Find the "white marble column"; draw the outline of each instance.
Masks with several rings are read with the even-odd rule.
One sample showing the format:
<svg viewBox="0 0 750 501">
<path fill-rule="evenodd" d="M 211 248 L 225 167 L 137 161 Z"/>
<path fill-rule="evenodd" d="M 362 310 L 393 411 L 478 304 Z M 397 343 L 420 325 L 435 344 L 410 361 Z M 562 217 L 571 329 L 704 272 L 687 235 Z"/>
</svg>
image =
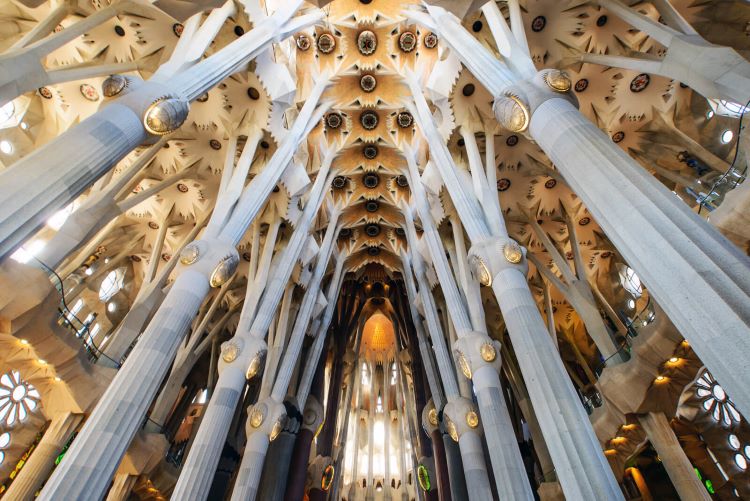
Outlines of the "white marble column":
<svg viewBox="0 0 750 501">
<path fill-rule="evenodd" d="M 84 415 L 64 412 L 53 416 L 51 422 L 40 441 L 16 478 L 12 482 L 5 495 L 8 499 L 25 500 L 34 498 L 37 491 L 46 480 L 55 465 L 55 461 L 73 432 L 82 419 Z"/>
</svg>

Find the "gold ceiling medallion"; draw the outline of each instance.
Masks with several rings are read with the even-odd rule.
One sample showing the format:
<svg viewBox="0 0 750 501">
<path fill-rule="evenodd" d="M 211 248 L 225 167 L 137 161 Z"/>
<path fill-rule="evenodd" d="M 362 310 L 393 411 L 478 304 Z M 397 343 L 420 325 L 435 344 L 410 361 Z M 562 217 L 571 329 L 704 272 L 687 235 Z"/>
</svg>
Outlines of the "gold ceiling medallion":
<svg viewBox="0 0 750 501">
<path fill-rule="evenodd" d="M 499 98 L 495 101 L 494 108 L 496 117 L 503 127 L 510 131 L 519 133 L 524 131 L 529 127 L 530 121 L 530 111 L 525 103 L 517 96 L 512 94 L 508 94 Z"/>
<path fill-rule="evenodd" d="M 494 346 L 490 343 L 483 343 L 480 349 L 480 354 L 483 360 L 488 363 L 494 362 L 496 358 L 496 350 Z"/>
<path fill-rule="evenodd" d="M 479 256 L 475 255 L 471 255 L 469 258 L 469 263 L 472 273 L 474 277 L 481 285 L 489 287 L 492 283 L 492 275 L 483 260 Z"/>
<path fill-rule="evenodd" d="M 457 350 L 456 355 L 456 359 L 458 364 L 461 371 L 467 379 L 472 379 L 472 371 L 468 361 L 463 353 Z"/>
<path fill-rule="evenodd" d="M 115 96 L 121 93 L 127 86 L 127 80 L 124 76 L 120 75 L 110 75 L 102 84 L 102 92 L 105 97 L 110 98 Z"/>
<path fill-rule="evenodd" d="M 517 264 L 521 262 L 523 258 L 523 253 L 521 248 L 516 242 L 512 241 L 503 245 L 503 255 L 507 261 L 513 264 Z"/>
<path fill-rule="evenodd" d="M 261 367 L 263 359 L 263 353 L 258 353 L 251 361 L 246 372 L 246 379 L 252 379 L 256 375 L 257 375 Z"/>
<path fill-rule="evenodd" d="M 250 423 L 253 428 L 259 428 L 262 424 L 265 418 L 265 406 L 261 404 L 255 407 L 252 411 L 250 417 Z"/>
<path fill-rule="evenodd" d="M 144 114 L 143 123 L 146 131 L 154 135 L 166 135 L 179 129 L 187 118 L 189 110 L 188 104 L 184 100 L 164 96 L 155 101 L 149 106 Z"/>
<path fill-rule="evenodd" d="M 197 243 L 193 242 L 185 247 L 180 253 L 179 258 L 181 264 L 186 265 L 190 265 L 196 262 L 200 256 L 200 249 Z"/>
<path fill-rule="evenodd" d="M 287 416 L 285 415 L 281 415 L 274 425 L 271 431 L 269 438 L 271 442 L 275 440 L 281 432 L 286 422 Z"/>
<path fill-rule="evenodd" d="M 436 426 L 438 425 L 438 414 L 437 410 L 433 407 L 428 412 L 428 420 L 431 425 Z"/>
<path fill-rule="evenodd" d="M 447 414 L 444 414 L 444 419 L 446 426 L 446 430 L 448 431 L 449 435 L 455 442 L 459 441 L 458 431 L 456 426 Z"/>
<path fill-rule="evenodd" d="M 241 350 L 240 345 L 236 341 L 232 340 L 222 345 L 221 352 L 222 358 L 226 363 L 230 363 L 237 359 L 239 355 Z"/>
<path fill-rule="evenodd" d="M 237 255 L 233 254 L 224 258 L 216 267 L 212 273 L 209 280 L 211 287 L 219 287 L 228 281 L 235 273 L 239 262 L 239 259 Z"/>
<path fill-rule="evenodd" d="M 570 79 L 564 72 L 557 70 L 549 70 L 543 76 L 543 78 L 548 87 L 554 91 L 560 93 L 566 93 L 570 91 L 572 86 L 572 83 Z"/>
<path fill-rule="evenodd" d="M 469 427 L 473 429 L 478 427 L 479 423 L 479 418 L 476 412 L 472 410 L 470 410 L 466 415 L 466 422 Z"/>
</svg>

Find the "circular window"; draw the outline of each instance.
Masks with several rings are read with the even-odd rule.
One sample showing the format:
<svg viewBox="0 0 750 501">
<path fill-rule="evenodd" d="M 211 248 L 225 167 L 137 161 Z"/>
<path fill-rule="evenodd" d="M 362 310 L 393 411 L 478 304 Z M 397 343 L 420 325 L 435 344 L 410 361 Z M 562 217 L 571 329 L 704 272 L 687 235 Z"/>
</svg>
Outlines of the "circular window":
<svg viewBox="0 0 750 501">
<path fill-rule="evenodd" d="M 734 137 L 734 133 L 730 130 L 726 129 L 721 135 L 721 141 L 723 144 L 727 144 L 731 142 L 732 141 Z"/>
<path fill-rule="evenodd" d="M 642 73 L 635 77 L 631 82 L 630 86 L 630 90 L 635 93 L 641 92 L 647 88 L 650 82 L 650 77 L 647 73 Z"/>
<path fill-rule="evenodd" d="M 702 400 L 702 406 L 710 415 L 714 421 L 726 427 L 740 423 L 741 417 L 733 403 L 724 390 L 713 377 L 710 373 L 706 371 L 696 381 L 696 396 Z"/>
<path fill-rule="evenodd" d="M 472 96 L 475 91 L 475 85 L 470 83 L 464 86 L 462 90 L 462 94 L 467 97 Z"/>
<path fill-rule="evenodd" d="M 497 190 L 501 192 L 507 191 L 509 189 L 511 185 L 511 181 L 506 178 L 502 178 L 497 181 Z"/>
<path fill-rule="evenodd" d="M 343 176 L 336 176 L 333 180 L 332 185 L 333 183 L 333 187 L 339 189 L 343 188 L 346 184 L 346 178 Z"/>
<path fill-rule="evenodd" d="M 478 32 L 482 30 L 483 26 L 483 24 L 479 19 L 472 24 L 472 29 L 474 32 Z"/>
<path fill-rule="evenodd" d="M 406 176 L 405 175 L 401 175 L 396 178 L 397 185 L 403 188 L 408 186 L 408 180 Z"/>
<path fill-rule="evenodd" d="M 369 93 L 375 90 L 377 83 L 376 79 L 373 75 L 366 74 L 361 77 L 360 82 L 360 86 L 363 91 Z"/>
<path fill-rule="evenodd" d="M 589 82 L 588 80 L 584 78 L 585 79 L 579 79 L 576 83 L 574 87 L 575 91 L 580 93 L 584 91 L 588 88 Z"/>
<path fill-rule="evenodd" d="M 375 33 L 369 30 L 366 30 L 361 32 L 358 36 L 357 40 L 357 44 L 359 52 L 363 55 L 370 55 L 374 53 L 377 47 L 377 39 Z"/>
<path fill-rule="evenodd" d="M 438 38 L 436 34 L 431 32 L 431 33 L 426 34 L 423 41 L 425 47 L 429 49 L 432 49 L 436 47 L 438 43 Z"/>
<path fill-rule="evenodd" d="M 398 126 L 402 128 L 407 128 L 411 127 L 413 123 L 413 119 L 412 115 L 408 112 L 400 112 L 397 117 Z"/>
<path fill-rule="evenodd" d="M 366 226 L 365 231 L 367 235 L 371 237 L 375 237 L 379 235 L 381 230 L 380 229 L 379 225 L 375 224 L 370 224 Z"/>
<path fill-rule="evenodd" d="M 19 422 L 24 421 L 28 415 L 36 409 L 40 402 L 40 395 L 34 386 L 21 379 L 19 371 L 12 371 L 0 376 L 0 421 L 9 426 L 13 426 Z"/>
<path fill-rule="evenodd" d="M 330 33 L 325 33 L 320 35 L 317 42 L 317 46 L 319 51 L 324 54 L 328 54 L 332 52 L 336 47 L 336 43 L 335 39 Z"/>
<path fill-rule="evenodd" d="M 736 454 L 734 458 L 734 461 L 737 467 L 744 471 L 747 469 L 747 459 L 741 454 Z"/>
<path fill-rule="evenodd" d="M 379 203 L 376 201 L 372 200 L 366 202 L 365 207 L 368 212 L 376 212 L 379 208 Z"/>
<path fill-rule="evenodd" d="M 300 34 L 296 39 L 296 44 L 299 50 L 303 51 L 307 51 L 310 47 L 311 45 L 310 40 L 308 36 L 304 34 Z"/>
</svg>

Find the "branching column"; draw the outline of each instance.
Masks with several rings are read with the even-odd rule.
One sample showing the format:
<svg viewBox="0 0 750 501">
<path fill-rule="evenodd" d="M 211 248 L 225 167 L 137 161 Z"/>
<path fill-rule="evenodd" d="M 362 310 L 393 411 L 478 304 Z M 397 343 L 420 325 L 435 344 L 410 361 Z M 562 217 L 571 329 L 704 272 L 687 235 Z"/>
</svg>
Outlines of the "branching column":
<svg viewBox="0 0 750 501">
<path fill-rule="evenodd" d="M 701 359 L 733 397 L 741 412 L 750 414 L 750 367 L 745 363 L 744 354 L 750 351 L 750 261 L 741 251 L 695 214 L 663 185 L 633 160 L 578 110 L 570 93 L 570 79 L 556 70 L 545 70 L 524 80 L 515 76 L 508 77 L 509 70 L 463 29 L 455 17 L 443 11 L 434 17 L 440 32 L 445 27 L 446 39 L 467 66 L 496 97 L 495 114 L 505 127 L 518 132 L 528 131 L 588 208 L 609 238 L 634 269 L 675 325 L 691 344 Z"/>
<path fill-rule="evenodd" d="M 263 299 L 249 329 L 245 330 L 241 319 L 234 337 L 222 345 L 222 359 L 219 364 L 219 376 L 214 393 L 201 422 L 200 427 L 172 495 L 178 499 L 206 499 L 225 439 L 241 393 L 247 378 L 256 375 L 267 347 L 264 340 L 295 264 L 309 235 L 310 226 L 324 197 L 324 186 L 328 186 L 327 169 L 331 164 L 324 163 L 311 190 L 309 199 L 295 230 L 274 267 L 275 272 L 265 289 Z M 274 427 L 286 414 L 282 403 L 267 399 L 263 409 L 255 413 L 259 421 L 257 428 L 263 427 L 270 435 Z M 246 454 L 250 451 L 249 446 L 256 443 L 249 436 Z"/>
<path fill-rule="evenodd" d="M 490 234 L 478 203 L 459 177 L 449 151 L 440 136 L 421 90 L 415 79 L 409 78 L 409 84 L 415 99 L 415 117 L 430 146 L 430 153 L 473 244 L 469 259 L 478 280 L 485 285 L 491 285 L 499 304 L 531 396 L 534 408 L 539 420 L 565 494 L 572 499 L 622 499 L 622 494 L 602 451 L 582 405 L 565 371 L 558 353 L 547 331 L 526 280 L 527 267 L 523 250 L 504 233 Z M 468 357 L 469 363 L 484 361 L 483 344 L 478 337 L 467 341 L 463 354 Z M 484 388 L 500 391 L 497 373 L 493 374 L 491 379 L 473 370 L 478 399 Z M 463 31 L 460 25 L 455 29 Z"/>
<path fill-rule="evenodd" d="M 316 122 L 322 112 L 315 112 L 315 107 L 323 88 L 319 88 L 314 98 L 305 104 L 289 134 L 261 173 L 245 188 L 230 219 L 216 238 L 206 234 L 202 239 L 187 246 L 180 255 L 176 279 L 167 295 L 125 363 L 118 372 L 67 453 L 66 459 L 54 472 L 42 491 L 41 499 L 77 499 L 85 493 L 95 497 L 104 493 L 124 453 L 144 418 L 146 411 L 157 391 L 193 318 L 211 287 L 219 287 L 232 277 L 240 260 L 235 247 L 252 220 L 259 212 L 312 123 Z"/>
</svg>

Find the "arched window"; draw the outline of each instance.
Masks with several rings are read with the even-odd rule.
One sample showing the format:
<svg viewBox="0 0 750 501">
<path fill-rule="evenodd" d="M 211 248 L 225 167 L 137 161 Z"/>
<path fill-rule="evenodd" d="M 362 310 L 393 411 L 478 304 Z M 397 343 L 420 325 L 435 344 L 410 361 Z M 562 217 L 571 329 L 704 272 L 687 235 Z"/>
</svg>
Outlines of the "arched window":
<svg viewBox="0 0 750 501">
<path fill-rule="evenodd" d="M 99 296 L 100 300 L 106 302 L 118 292 L 123 286 L 125 274 L 125 268 L 119 268 L 108 273 L 100 285 Z"/>
</svg>

